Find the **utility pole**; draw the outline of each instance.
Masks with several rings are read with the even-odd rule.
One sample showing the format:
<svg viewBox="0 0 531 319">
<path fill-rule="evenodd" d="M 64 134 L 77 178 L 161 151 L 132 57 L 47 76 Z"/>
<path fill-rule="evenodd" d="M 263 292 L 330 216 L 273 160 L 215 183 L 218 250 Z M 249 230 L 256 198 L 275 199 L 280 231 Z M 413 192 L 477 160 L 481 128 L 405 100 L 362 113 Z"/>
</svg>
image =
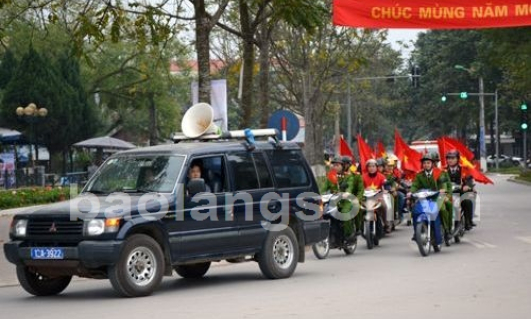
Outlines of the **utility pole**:
<svg viewBox="0 0 531 319">
<path fill-rule="evenodd" d="M 480 153 L 480 159 L 481 167 L 483 171 L 487 171 L 486 152 L 485 129 L 485 114 L 484 107 L 485 109 L 484 100 L 484 85 L 483 78 L 481 75 L 479 78 L 479 100 L 480 106 L 479 125 L 480 133 L 479 131 Z"/>
<path fill-rule="evenodd" d="M 495 142 L 495 149 L 496 157 L 495 161 L 496 169 L 497 171 L 499 168 L 499 155 L 500 157 L 499 150 L 499 146 L 500 142 L 499 137 L 500 139 L 499 133 L 498 114 L 498 91 L 496 88 L 495 93 L 495 135 L 496 133 Z"/>
<path fill-rule="evenodd" d="M 352 108 L 351 93 L 351 85 L 350 81 L 348 81 L 347 100 L 347 143 L 349 147 L 352 147 L 352 111 L 351 106 Z"/>
<path fill-rule="evenodd" d="M 341 113 L 339 108 L 338 112 L 336 112 L 335 123 L 335 155 L 340 155 L 340 113 Z"/>
<path fill-rule="evenodd" d="M 462 99 L 467 98 L 470 96 L 478 96 L 480 103 L 480 111 L 479 124 L 480 128 L 479 137 L 479 153 L 480 157 L 481 167 L 483 171 L 487 171 L 486 156 L 485 133 L 485 127 L 484 104 L 484 96 L 494 96 L 495 100 L 495 126 L 496 135 L 498 135 L 498 98 L 497 90 L 493 93 L 485 93 L 483 89 L 483 81 L 480 77 L 480 92 L 476 93 L 463 92 L 445 93 L 442 96 L 441 101 L 445 104 L 447 100 L 447 96 L 460 96 Z M 495 146 L 497 147 L 496 154 L 497 158 L 499 158 L 499 152 L 498 145 Z M 499 164 L 496 164 L 498 168 Z"/>
</svg>

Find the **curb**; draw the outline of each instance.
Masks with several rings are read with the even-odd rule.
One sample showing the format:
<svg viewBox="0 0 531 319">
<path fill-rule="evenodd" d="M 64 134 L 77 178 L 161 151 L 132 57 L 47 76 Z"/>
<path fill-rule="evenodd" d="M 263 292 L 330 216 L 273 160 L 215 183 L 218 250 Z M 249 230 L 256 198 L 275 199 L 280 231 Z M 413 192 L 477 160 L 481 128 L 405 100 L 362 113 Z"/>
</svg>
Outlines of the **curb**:
<svg viewBox="0 0 531 319">
<path fill-rule="evenodd" d="M 512 178 L 507 179 L 507 181 L 518 184 L 522 185 L 531 186 L 531 182 L 515 179 L 514 177 Z"/>
</svg>

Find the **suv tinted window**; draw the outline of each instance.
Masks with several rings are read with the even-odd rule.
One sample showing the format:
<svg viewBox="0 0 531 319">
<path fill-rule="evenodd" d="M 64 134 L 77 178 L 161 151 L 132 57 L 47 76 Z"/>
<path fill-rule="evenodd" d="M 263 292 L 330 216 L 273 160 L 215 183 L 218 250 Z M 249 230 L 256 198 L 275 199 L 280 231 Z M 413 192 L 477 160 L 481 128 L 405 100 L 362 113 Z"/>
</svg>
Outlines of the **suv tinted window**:
<svg viewBox="0 0 531 319">
<path fill-rule="evenodd" d="M 253 156 L 255 163 L 256 168 L 258 175 L 260 188 L 264 188 L 273 187 L 273 185 L 272 178 L 266 163 L 265 159 L 264 154 L 260 153 L 254 153 Z"/>
<path fill-rule="evenodd" d="M 306 186 L 310 184 L 310 180 L 304 165 L 302 155 L 296 151 L 273 151 L 269 153 L 269 157 L 278 188 L 293 187 Z"/>
<path fill-rule="evenodd" d="M 273 185 L 271 177 L 264 157 L 262 153 L 256 153 L 252 154 L 247 152 L 237 153 L 229 154 L 228 157 L 232 169 L 235 186 L 235 191 L 272 187 Z"/>
<path fill-rule="evenodd" d="M 236 191 L 241 190 L 255 189 L 259 188 L 259 184 L 257 174 L 255 170 L 253 159 L 249 153 L 234 153 L 229 155 L 228 154 L 228 158 L 231 168 L 232 166 L 233 177 Z"/>
</svg>

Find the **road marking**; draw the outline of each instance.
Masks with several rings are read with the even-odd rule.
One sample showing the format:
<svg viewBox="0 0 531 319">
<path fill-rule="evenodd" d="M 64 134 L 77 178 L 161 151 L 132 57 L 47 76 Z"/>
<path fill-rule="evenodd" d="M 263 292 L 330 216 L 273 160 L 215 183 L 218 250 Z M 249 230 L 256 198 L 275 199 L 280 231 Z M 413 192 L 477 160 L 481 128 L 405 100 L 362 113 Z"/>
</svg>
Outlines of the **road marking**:
<svg viewBox="0 0 531 319">
<path fill-rule="evenodd" d="M 519 236 L 520 237 L 515 237 L 519 240 L 525 243 L 530 244 L 531 244 L 531 237 L 527 237 Z"/>
<path fill-rule="evenodd" d="M 486 248 L 491 248 L 489 249 L 497 248 L 497 246 L 487 242 L 473 239 L 467 238 L 465 239 L 463 239 L 461 240 L 471 244 L 477 248 L 481 249 Z"/>
<path fill-rule="evenodd" d="M 471 244 L 476 247 L 476 248 L 481 249 L 485 248 L 485 246 L 481 244 L 476 242 L 469 239 L 464 239 L 463 241 Z"/>
</svg>

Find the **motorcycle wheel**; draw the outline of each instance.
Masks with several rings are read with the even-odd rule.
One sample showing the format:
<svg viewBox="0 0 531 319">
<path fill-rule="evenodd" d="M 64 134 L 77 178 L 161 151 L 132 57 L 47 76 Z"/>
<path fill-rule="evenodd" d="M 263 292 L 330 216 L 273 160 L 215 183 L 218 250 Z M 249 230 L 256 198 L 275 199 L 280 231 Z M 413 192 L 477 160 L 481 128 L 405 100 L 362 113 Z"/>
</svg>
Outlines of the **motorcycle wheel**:
<svg viewBox="0 0 531 319">
<path fill-rule="evenodd" d="M 357 247 L 357 236 L 356 236 L 353 243 L 346 246 L 343 249 L 346 255 L 350 255 L 354 254 L 355 251 Z"/>
<path fill-rule="evenodd" d="M 375 246 L 379 246 L 379 240 L 385 236 L 385 233 L 384 226 L 381 219 L 377 219 L 376 223 L 375 224 L 376 229 L 375 233 L 373 240 Z"/>
<path fill-rule="evenodd" d="M 372 233 L 371 226 L 371 222 L 365 222 L 364 225 L 364 229 L 365 237 L 367 245 L 367 247 L 370 251 L 374 246 L 374 242 L 373 241 L 374 237 Z"/>
<path fill-rule="evenodd" d="M 423 222 L 422 223 L 418 223 L 416 226 L 415 233 L 415 237 L 419 250 L 420 254 L 424 257 L 428 256 L 430 254 L 431 248 L 431 244 L 429 238 L 427 225 Z"/>
<path fill-rule="evenodd" d="M 327 258 L 329 254 L 330 250 L 330 243 L 329 238 L 326 238 L 326 239 L 322 241 L 312 245 L 312 248 L 313 252 L 317 259 L 321 260 Z"/>
</svg>

